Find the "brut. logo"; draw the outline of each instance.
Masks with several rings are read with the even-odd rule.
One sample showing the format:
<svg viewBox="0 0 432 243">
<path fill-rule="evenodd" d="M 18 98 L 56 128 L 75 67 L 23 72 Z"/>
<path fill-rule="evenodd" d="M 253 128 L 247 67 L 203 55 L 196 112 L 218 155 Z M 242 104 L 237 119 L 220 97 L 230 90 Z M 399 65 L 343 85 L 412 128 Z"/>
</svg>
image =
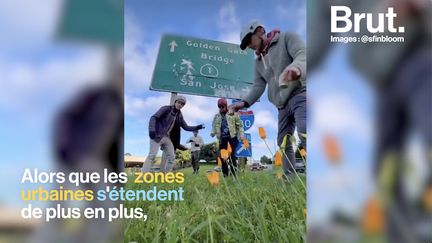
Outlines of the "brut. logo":
<svg viewBox="0 0 432 243">
<path fill-rule="evenodd" d="M 367 30 L 371 33 L 382 33 L 388 31 L 392 33 L 404 33 L 404 26 L 396 28 L 394 26 L 394 20 L 397 16 L 392 7 L 388 8 L 387 13 L 381 13 L 375 14 L 377 16 L 373 16 L 374 14 L 370 13 L 354 13 L 353 20 L 351 19 L 352 11 L 349 7 L 345 6 L 331 6 L 331 33 L 342 33 L 351 31 L 354 24 L 354 32 L 359 34 L 360 30 L 360 25 L 362 21 L 366 21 L 366 26 Z M 345 23 L 344 27 L 338 27 L 338 23 Z M 375 27 L 374 24 L 374 18 L 379 18 Z"/>
</svg>

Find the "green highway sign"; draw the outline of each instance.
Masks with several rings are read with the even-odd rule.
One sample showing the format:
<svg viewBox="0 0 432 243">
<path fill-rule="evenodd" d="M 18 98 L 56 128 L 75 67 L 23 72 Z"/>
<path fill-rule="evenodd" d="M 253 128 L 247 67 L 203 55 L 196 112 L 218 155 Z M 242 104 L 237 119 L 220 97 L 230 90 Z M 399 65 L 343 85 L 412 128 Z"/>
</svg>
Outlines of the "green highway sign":
<svg viewBox="0 0 432 243">
<path fill-rule="evenodd" d="M 70 39 L 88 41 L 94 41 L 100 43 L 107 44 L 111 46 L 123 46 L 124 36 L 124 13 L 123 0 L 67 0 L 64 4 L 58 32 L 59 39 Z"/>
<path fill-rule="evenodd" d="M 254 53 L 250 50 L 241 50 L 238 45 L 234 44 L 208 40 L 170 35 L 163 35 L 160 45 L 156 65 L 154 70 L 150 89 L 154 90 L 174 92 L 229 98 L 240 98 L 247 93 L 253 81 Z"/>
</svg>

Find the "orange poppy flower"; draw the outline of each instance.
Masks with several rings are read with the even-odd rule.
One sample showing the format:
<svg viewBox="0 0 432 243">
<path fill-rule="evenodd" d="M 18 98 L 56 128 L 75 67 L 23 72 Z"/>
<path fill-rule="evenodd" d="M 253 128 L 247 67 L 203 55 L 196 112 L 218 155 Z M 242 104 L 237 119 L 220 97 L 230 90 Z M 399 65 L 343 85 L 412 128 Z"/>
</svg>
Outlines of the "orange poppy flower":
<svg viewBox="0 0 432 243">
<path fill-rule="evenodd" d="M 283 173 L 280 171 L 277 172 L 277 177 L 278 179 L 282 179 Z"/>
<path fill-rule="evenodd" d="M 248 139 L 243 139 L 243 144 L 245 148 L 249 148 L 250 145 Z"/>
<path fill-rule="evenodd" d="M 372 234 L 382 233 L 384 229 L 384 215 L 382 207 L 379 201 L 375 198 L 370 198 L 366 203 L 365 207 L 364 208 L 363 214 L 361 222 L 362 228 L 365 233 Z"/>
<path fill-rule="evenodd" d="M 281 166 L 282 164 L 282 155 L 280 151 L 277 151 L 274 158 L 275 160 L 275 166 Z"/>
<path fill-rule="evenodd" d="M 228 155 L 231 155 L 232 151 L 232 147 L 231 147 L 230 143 L 228 143 L 227 148 Z"/>
<path fill-rule="evenodd" d="M 423 198 L 423 202 L 426 209 L 430 212 L 432 212 L 432 187 L 430 186 L 424 193 Z"/>
<path fill-rule="evenodd" d="M 299 151 L 300 153 L 300 154 L 303 158 L 306 157 L 306 153 L 307 154 L 305 149 L 303 148 Z"/>
<path fill-rule="evenodd" d="M 212 172 L 207 172 L 207 178 L 211 185 L 213 186 L 217 186 L 219 183 L 219 173 L 215 171 L 210 171 Z"/>
<path fill-rule="evenodd" d="M 325 153 L 327 157 L 333 164 L 337 164 L 340 163 L 341 157 L 341 150 L 340 145 L 336 138 L 330 135 L 327 135 L 324 139 L 324 147 Z"/>
<path fill-rule="evenodd" d="M 266 132 L 264 128 L 263 127 L 259 127 L 258 130 L 259 130 L 259 134 L 260 138 L 264 140 L 265 138 L 266 140 Z"/>
<path fill-rule="evenodd" d="M 222 163 L 220 157 L 217 157 L 217 165 L 220 167 L 222 167 Z"/>
<path fill-rule="evenodd" d="M 225 160 L 226 160 L 230 157 L 229 156 L 228 150 L 225 149 L 221 149 L 220 152 L 220 157 Z"/>
</svg>

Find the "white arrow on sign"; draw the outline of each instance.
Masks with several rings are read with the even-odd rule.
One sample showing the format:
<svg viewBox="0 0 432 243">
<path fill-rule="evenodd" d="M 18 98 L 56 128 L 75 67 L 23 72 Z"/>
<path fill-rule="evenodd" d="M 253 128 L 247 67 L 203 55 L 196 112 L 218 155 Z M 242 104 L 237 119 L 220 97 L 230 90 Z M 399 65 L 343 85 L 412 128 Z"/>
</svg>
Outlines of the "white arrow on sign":
<svg viewBox="0 0 432 243">
<path fill-rule="evenodd" d="M 174 40 L 169 44 L 170 48 L 170 52 L 174 52 L 175 51 L 175 47 L 177 47 L 178 46 L 176 42 Z"/>
<path fill-rule="evenodd" d="M 246 149 L 247 149 L 246 146 L 242 145 L 240 149 L 238 151 L 237 149 L 237 154 L 239 154 Z"/>
</svg>

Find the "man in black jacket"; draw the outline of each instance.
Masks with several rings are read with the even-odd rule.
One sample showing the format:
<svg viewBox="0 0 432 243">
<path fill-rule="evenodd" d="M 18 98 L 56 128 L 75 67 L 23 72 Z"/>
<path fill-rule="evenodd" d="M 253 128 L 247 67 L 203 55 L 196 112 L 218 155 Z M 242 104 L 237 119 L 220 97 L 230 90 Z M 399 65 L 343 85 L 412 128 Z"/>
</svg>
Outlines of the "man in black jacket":
<svg viewBox="0 0 432 243">
<path fill-rule="evenodd" d="M 175 158 L 175 152 L 173 142 L 171 139 L 171 133 L 177 134 L 180 138 L 180 127 L 187 131 L 195 131 L 204 128 L 204 125 L 192 126 L 188 126 L 184 120 L 181 111 L 186 103 L 186 97 L 179 95 L 173 105 L 161 107 L 150 119 L 149 124 L 150 148 L 149 153 L 142 167 L 142 172 L 148 172 L 153 164 L 159 148 L 160 147 L 166 155 L 167 164 L 160 170 L 167 172 L 171 171 L 173 167 Z"/>
</svg>

